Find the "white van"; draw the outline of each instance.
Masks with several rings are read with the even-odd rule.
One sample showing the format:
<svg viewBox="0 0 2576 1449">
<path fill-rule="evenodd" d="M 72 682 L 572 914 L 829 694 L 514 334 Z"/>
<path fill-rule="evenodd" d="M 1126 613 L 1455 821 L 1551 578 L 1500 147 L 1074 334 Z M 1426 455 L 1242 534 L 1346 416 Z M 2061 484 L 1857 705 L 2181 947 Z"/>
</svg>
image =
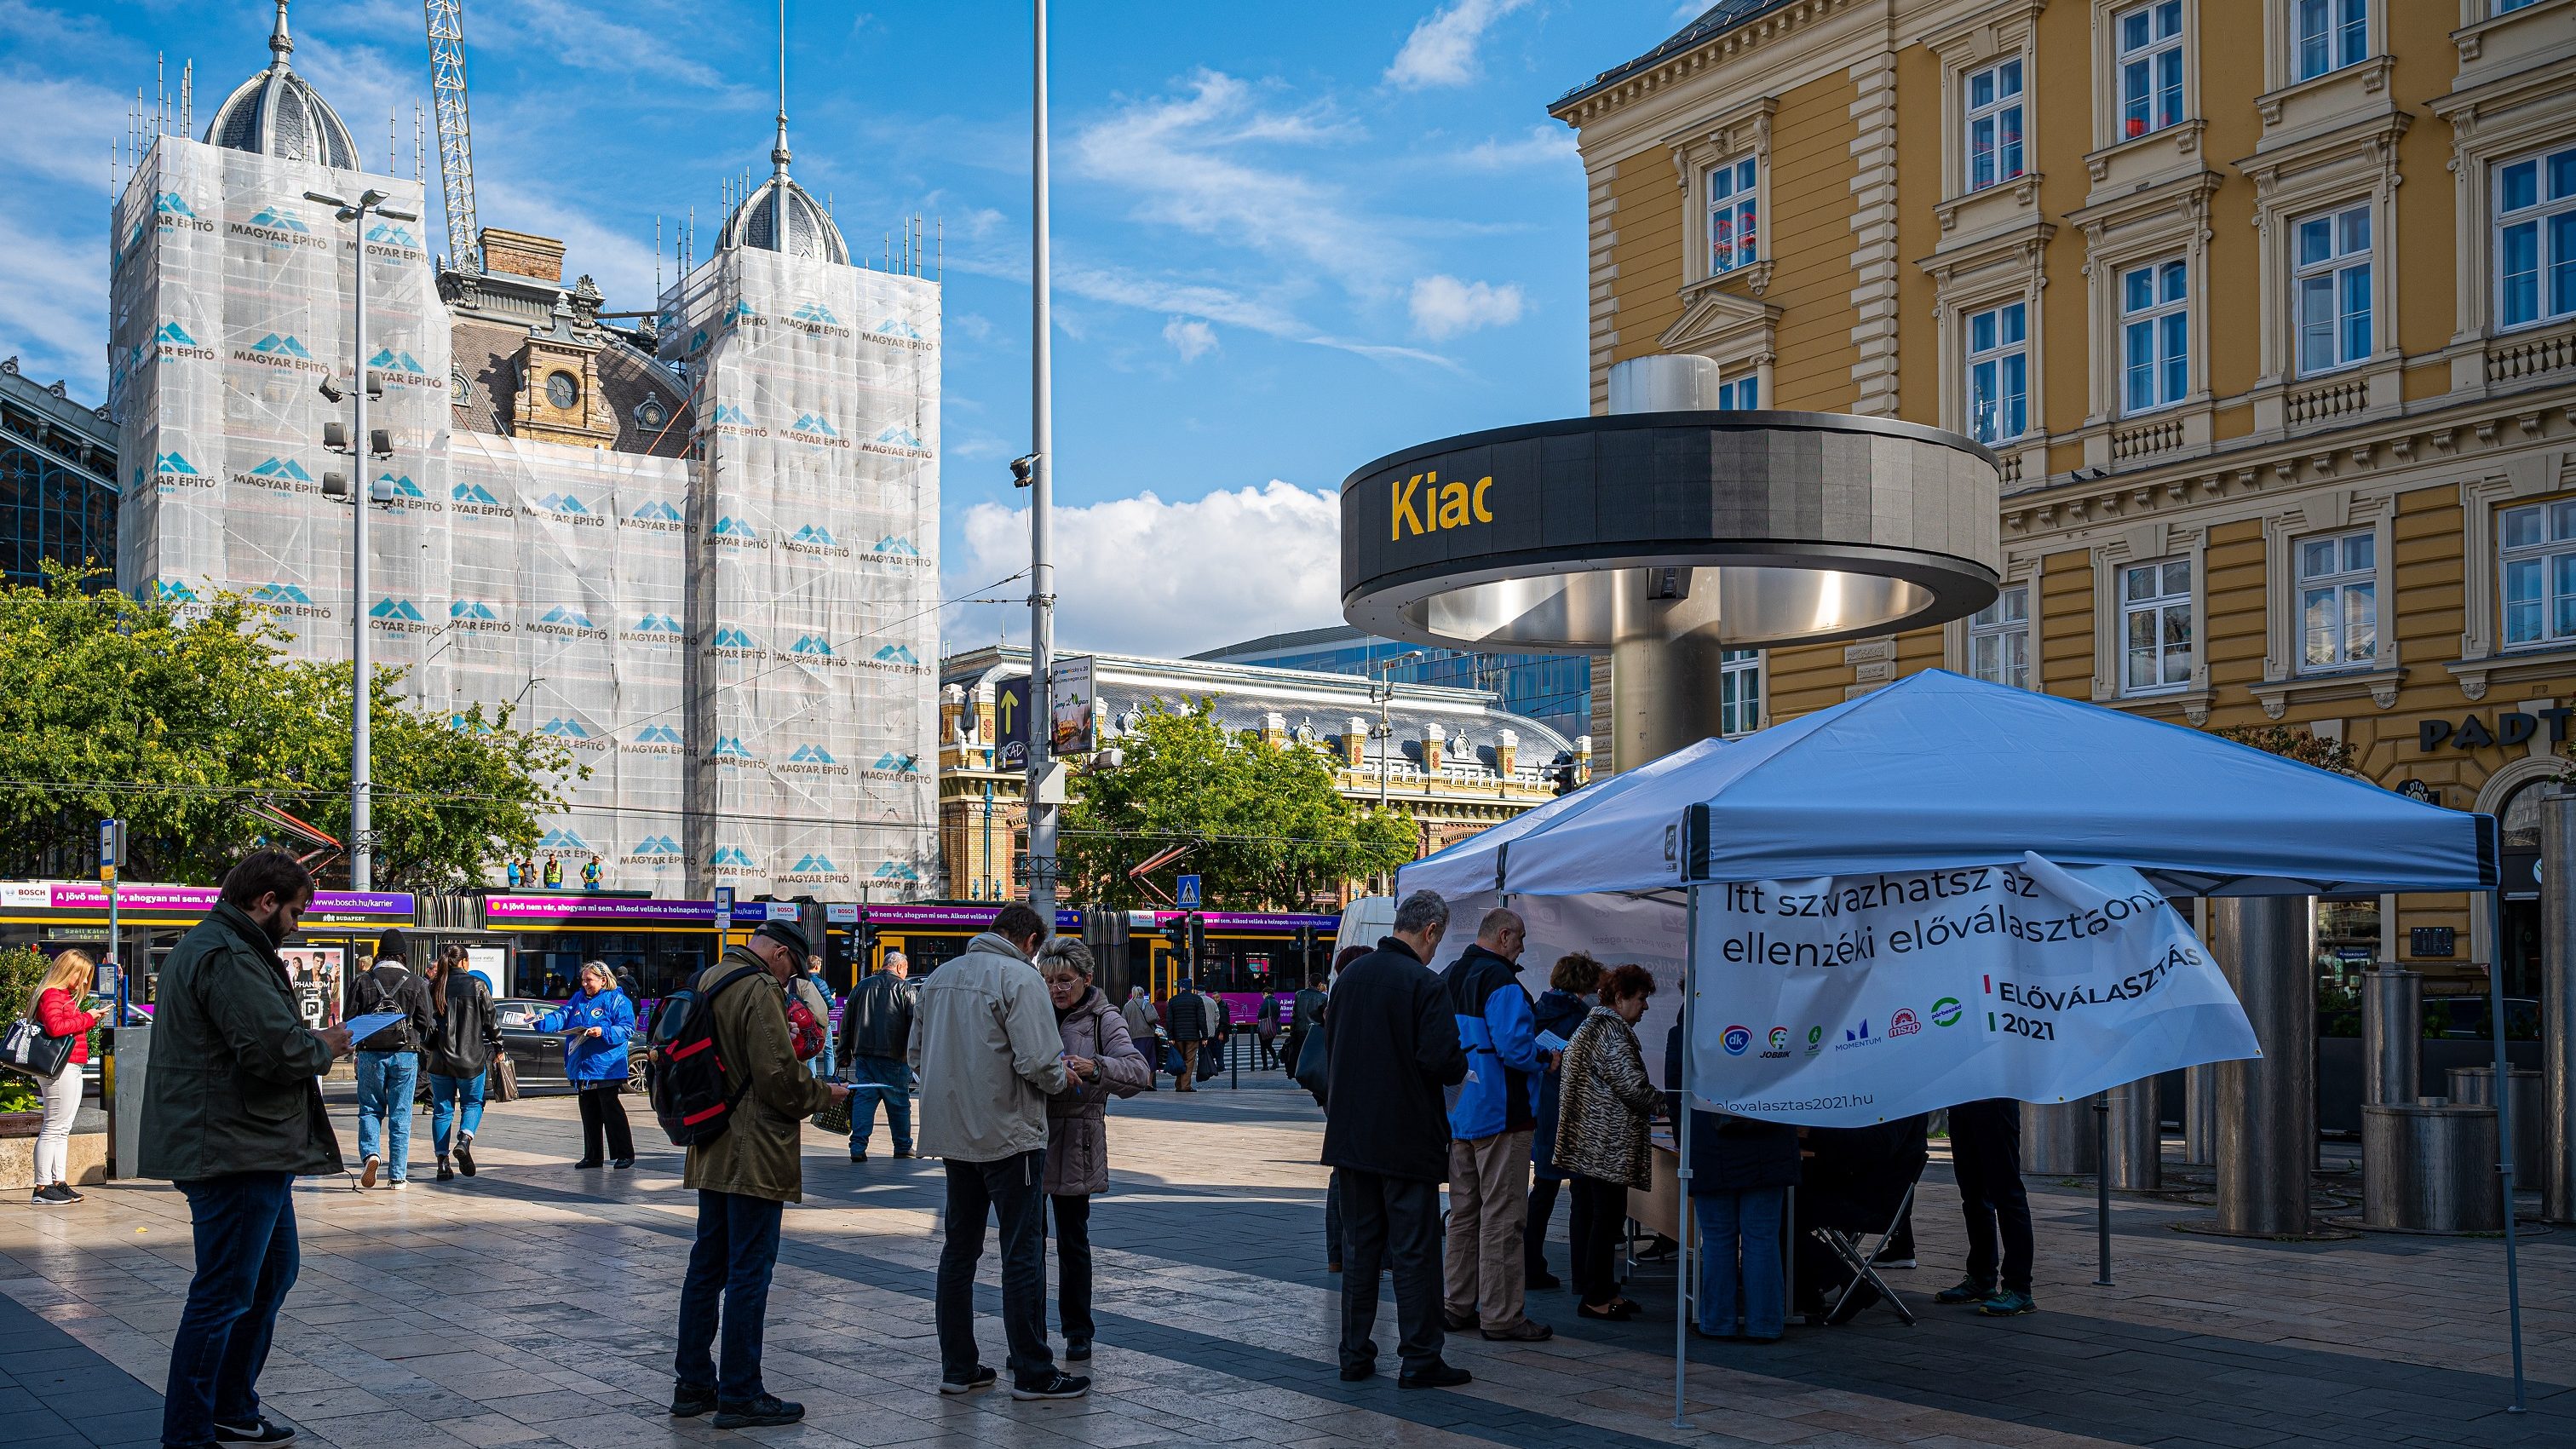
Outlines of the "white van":
<svg viewBox="0 0 2576 1449">
<path fill-rule="evenodd" d="M 1392 931 L 1397 901 L 1391 896 L 1368 896 L 1355 899 L 1342 910 L 1332 956 L 1337 960 L 1345 947 L 1355 944 L 1372 949 Z"/>
</svg>

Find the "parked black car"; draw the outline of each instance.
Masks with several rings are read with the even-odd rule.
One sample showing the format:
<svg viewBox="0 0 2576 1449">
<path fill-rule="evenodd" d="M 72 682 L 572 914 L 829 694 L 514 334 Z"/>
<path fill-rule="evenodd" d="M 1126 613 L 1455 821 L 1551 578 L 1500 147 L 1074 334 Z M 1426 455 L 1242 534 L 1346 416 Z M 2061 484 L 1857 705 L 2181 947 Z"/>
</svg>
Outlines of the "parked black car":
<svg viewBox="0 0 2576 1449">
<path fill-rule="evenodd" d="M 495 1002 L 495 1013 L 502 1037 L 504 1052 L 514 1061 L 522 1087 L 534 1085 L 569 1085 L 564 1071 L 563 1033 L 538 1030 L 537 1023 L 560 1003 L 534 999 L 506 998 Z M 626 1092 L 640 1096 L 648 1090 L 649 1050 L 644 1014 L 639 1011 L 638 1028 L 628 1044 L 628 1079 Z"/>
</svg>

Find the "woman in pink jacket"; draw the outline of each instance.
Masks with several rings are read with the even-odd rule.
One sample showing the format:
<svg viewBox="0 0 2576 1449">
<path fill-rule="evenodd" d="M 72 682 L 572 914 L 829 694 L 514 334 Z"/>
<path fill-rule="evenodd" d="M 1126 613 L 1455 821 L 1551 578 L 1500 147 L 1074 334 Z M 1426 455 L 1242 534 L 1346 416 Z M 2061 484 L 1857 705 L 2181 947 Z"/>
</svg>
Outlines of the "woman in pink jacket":
<svg viewBox="0 0 2576 1449">
<path fill-rule="evenodd" d="M 1034 963 L 1045 980 L 1059 1025 L 1071 1086 L 1047 1103 L 1049 1134 L 1043 1175 L 1058 1254 L 1058 1308 L 1067 1362 L 1089 1360 L 1095 1331 L 1092 1313 L 1092 1268 L 1088 1229 L 1090 1198 L 1108 1187 L 1106 1108 L 1111 1096 L 1133 1096 L 1149 1087 L 1152 1073 L 1120 1013 L 1093 983 L 1094 960 L 1079 938 L 1057 936 L 1041 947 Z"/>
</svg>

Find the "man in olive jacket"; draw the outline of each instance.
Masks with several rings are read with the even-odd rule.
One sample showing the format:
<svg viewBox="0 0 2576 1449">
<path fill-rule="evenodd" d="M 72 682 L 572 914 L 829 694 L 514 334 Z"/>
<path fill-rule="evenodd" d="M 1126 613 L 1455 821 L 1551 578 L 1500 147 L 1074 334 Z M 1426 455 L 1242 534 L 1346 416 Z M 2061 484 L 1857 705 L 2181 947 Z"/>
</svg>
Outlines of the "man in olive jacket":
<svg viewBox="0 0 2576 1449">
<path fill-rule="evenodd" d="M 299 1271 L 299 1251 L 290 1187 L 295 1176 L 342 1172 L 344 1162 L 316 1080 L 352 1048 L 346 1028 L 307 1029 L 277 948 L 313 898 L 312 878 L 290 854 L 260 850 L 228 873 L 213 912 L 184 936 L 160 970 L 138 1143 L 141 1176 L 172 1180 L 189 1203 L 196 1268 L 171 1350 L 161 1443 L 175 1449 L 229 1442 L 279 1442 L 293 1433 L 263 1419 L 256 1385 L 267 1356 L 278 1312 Z"/>
<path fill-rule="evenodd" d="M 803 1417 L 803 1407 L 766 1393 L 760 1367 L 766 1302 L 774 1269 L 785 1201 L 801 1201 L 801 1135 L 805 1118 L 848 1096 L 848 1086 L 817 1080 L 796 1057 L 786 1009 L 787 984 L 801 973 L 811 948 L 797 924 L 773 920 L 761 926 L 744 946 L 729 946 L 694 985 L 702 1000 L 712 993 L 716 1047 L 729 1092 L 737 1093 L 725 1132 L 687 1149 L 683 1185 L 699 1192 L 699 1219 L 679 1304 L 672 1416 L 688 1418 L 714 1410 L 716 1427 L 732 1429 L 792 1423 Z M 721 1321 L 722 1375 L 712 1354 Z"/>
</svg>

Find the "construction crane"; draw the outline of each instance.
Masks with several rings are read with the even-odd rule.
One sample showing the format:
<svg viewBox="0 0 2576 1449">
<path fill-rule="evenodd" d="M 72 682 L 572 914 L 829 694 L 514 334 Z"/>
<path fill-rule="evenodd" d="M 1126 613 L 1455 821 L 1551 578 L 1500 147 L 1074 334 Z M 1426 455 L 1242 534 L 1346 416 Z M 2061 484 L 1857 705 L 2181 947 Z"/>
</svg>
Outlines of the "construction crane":
<svg viewBox="0 0 2576 1449">
<path fill-rule="evenodd" d="M 442 188 L 448 238 L 449 266 L 459 271 L 482 272 L 471 157 L 465 57 L 461 18 L 462 0 L 424 0 L 434 108 L 440 157 Z"/>
</svg>

